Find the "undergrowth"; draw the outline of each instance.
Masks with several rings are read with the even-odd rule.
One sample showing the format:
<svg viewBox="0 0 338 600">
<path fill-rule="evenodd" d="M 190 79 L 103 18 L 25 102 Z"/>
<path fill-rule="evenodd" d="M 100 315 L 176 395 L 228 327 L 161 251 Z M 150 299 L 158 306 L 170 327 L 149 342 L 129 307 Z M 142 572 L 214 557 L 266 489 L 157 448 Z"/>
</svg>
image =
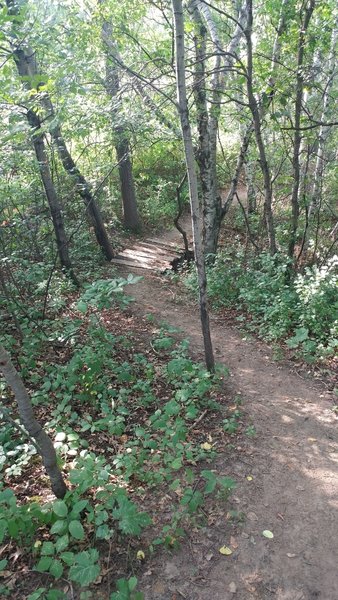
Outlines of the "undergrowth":
<svg viewBox="0 0 338 600">
<path fill-rule="evenodd" d="M 290 261 L 284 256 L 278 254 L 273 257 L 264 252 L 257 256 L 245 257 L 242 251 L 236 251 L 221 251 L 217 256 L 214 265 L 208 268 L 208 292 L 211 303 L 216 308 L 231 307 L 242 313 L 236 318 L 250 330 L 255 332 L 268 341 L 284 341 L 289 348 L 309 362 L 335 355 L 338 345 L 338 309 L 337 290 L 338 278 L 337 273 L 338 257 L 330 258 L 322 267 L 307 267 L 304 272 L 290 278 Z M 195 290 L 196 286 L 195 274 L 191 273 L 186 280 L 188 287 Z"/>
<path fill-rule="evenodd" d="M 121 310 L 129 303 L 123 292 L 124 285 L 137 281 L 131 276 L 127 279 L 99 280 L 87 286 L 81 295 L 71 294 L 66 302 L 57 303 L 58 319 L 49 318 L 56 309 L 55 298 L 50 297 L 47 318 L 40 322 L 39 303 L 35 309 L 35 322 L 21 317 L 24 336 L 21 342 L 12 334 L 3 336 L 23 375 L 38 417 L 52 438 L 69 485 L 64 500 L 52 500 L 34 446 L 17 420 L 7 421 L 6 412 L 12 401 L 9 390 L 2 384 L 2 424 L 0 428 L 0 466 L 3 476 L 0 494 L 0 542 L 3 546 L 0 569 L 5 575 L 5 582 L 0 589 L 2 597 L 12 596 L 14 589 L 22 596 L 30 586 L 29 600 L 55 600 L 65 598 L 75 588 L 83 599 L 96 598 L 94 584 L 101 580 L 109 587 L 115 578 L 116 592 L 109 592 L 110 600 L 140 600 L 143 596 L 137 589 L 136 573 L 145 559 L 159 546 L 172 549 L 179 544 L 192 520 L 196 526 L 205 519 L 206 503 L 211 496 L 224 503 L 236 483 L 232 479 L 214 470 L 213 464 L 217 451 L 217 436 L 231 437 L 238 431 L 239 413 L 222 406 L 224 369 L 213 375 L 189 357 L 187 341 L 177 342 L 175 331 L 165 325 L 157 328 L 151 320 L 139 322 Z M 171 516 L 164 521 L 161 515 L 163 496 Z M 24 583 L 15 576 L 19 572 L 29 574 Z M 219 423 L 223 417 L 223 426 L 213 432 L 213 421 Z M 20 557 L 14 570 L 10 562 L 15 554 Z M 209 423 L 209 434 L 206 433 L 205 423 Z"/>
</svg>

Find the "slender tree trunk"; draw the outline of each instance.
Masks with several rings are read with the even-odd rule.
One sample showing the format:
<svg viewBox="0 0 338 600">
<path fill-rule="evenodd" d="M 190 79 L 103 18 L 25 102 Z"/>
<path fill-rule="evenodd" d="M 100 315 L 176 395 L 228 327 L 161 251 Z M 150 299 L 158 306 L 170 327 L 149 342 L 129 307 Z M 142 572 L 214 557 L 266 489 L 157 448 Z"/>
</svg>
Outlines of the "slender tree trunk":
<svg viewBox="0 0 338 600">
<path fill-rule="evenodd" d="M 49 165 L 49 158 L 45 147 L 44 134 L 41 129 L 40 119 L 32 109 L 27 112 L 27 118 L 32 130 L 33 145 L 39 166 L 40 173 L 50 210 L 52 218 L 59 256 L 62 267 L 72 274 L 73 280 L 72 268 L 68 248 L 68 241 L 65 230 L 61 204 L 54 186 Z"/>
<path fill-rule="evenodd" d="M 200 312 L 206 364 L 209 371 L 214 371 L 214 358 L 210 333 L 209 318 L 207 300 L 207 284 L 201 232 L 198 192 L 198 187 L 193 145 L 190 124 L 186 91 L 185 68 L 184 27 L 182 0 L 172 0 L 172 5 L 174 17 L 176 61 L 176 72 L 177 84 L 178 106 L 185 152 L 191 209 L 194 249 L 199 288 L 199 296 Z"/>
<path fill-rule="evenodd" d="M 325 163 L 324 159 L 325 143 L 330 131 L 329 127 L 320 126 L 318 138 L 318 144 L 317 155 L 313 179 L 313 183 L 308 212 L 309 220 L 314 209 L 319 202 L 321 190 L 321 185 Z M 328 77 L 325 85 L 323 99 L 321 118 L 321 122 L 325 122 L 330 102 L 330 97 L 334 79 L 334 75 L 337 67 L 336 59 L 337 29 L 337 25 L 332 33 L 330 54 L 328 61 Z"/>
<path fill-rule="evenodd" d="M 306 38 L 306 34 L 315 5 L 315 0 L 310 0 L 308 7 L 305 10 L 304 17 L 301 13 L 301 18 L 298 41 L 297 64 L 296 89 L 294 123 L 295 132 L 294 137 L 292 166 L 293 168 L 293 185 L 291 199 L 291 207 L 292 211 L 288 250 L 288 254 L 291 259 L 294 255 L 294 252 L 296 243 L 299 217 L 299 193 L 301 177 L 300 160 L 300 151 L 302 138 L 301 129 L 302 104 L 303 100 L 304 82 L 304 75 L 303 68 Z"/>
<path fill-rule="evenodd" d="M 282 0 L 280 12 L 280 16 L 276 33 L 276 37 L 274 43 L 271 64 L 271 70 L 269 80 L 269 99 L 268 104 L 264 105 L 261 101 L 260 106 L 260 121 L 263 118 L 265 113 L 273 99 L 275 91 L 276 80 L 276 72 L 281 45 L 280 40 L 281 36 L 285 30 L 287 23 L 286 10 L 291 0 Z M 234 174 L 228 194 L 223 204 L 221 212 L 221 220 L 226 215 L 232 203 L 235 196 L 240 176 L 243 166 L 245 167 L 247 153 L 253 132 L 255 132 L 254 121 L 252 121 L 246 128 L 242 135 L 241 147 L 239 153 Z M 243 8 L 241 14 L 246 14 Z"/>
<path fill-rule="evenodd" d="M 77 191 L 83 200 L 85 205 L 90 222 L 93 227 L 97 241 L 103 252 L 107 260 L 111 260 L 114 256 L 114 252 L 106 231 L 101 212 L 99 207 L 92 192 L 90 185 L 76 165 L 68 149 L 62 134 L 60 126 L 57 124 L 50 127 L 50 133 L 58 153 L 60 159 L 65 170 L 76 183 L 76 187 Z M 54 122 L 56 119 L 52 103 L 49 97 L 45 95 L 42 101 L 45 107 L 49 112 Z"/>
<path fill-rule="evenodd" d="M 57 498 L 63 498 L 67 491 L 67 488 L 60 470 L 57 464 L 57 456 L 52 441 L 35 418 L 30 398 L 19 375 L 11 361 L 9 354 L 5 351 L 4 347 L 0 345 L 0 371 L 8 385 L 12 390 L 17 403 L 21 422 L 31 436 L 35 441 L 39 450 L 44 465 L 51 482 L 51 486 L 54 493 Z"/>
<path fill-rule="evenodd" d="M 253 162 L 247 154 L 244 163 L 245 175 L 247 191 L 247 200 L 248 204 L 247 209 L 248 214 L 253 214 L 256 212 L 257 204 L 256 192 L 254 184 L 254 166 Z"/>
<path fill-rule="evenodd" d="M 126 128 L 122 124 L 115 125 L 116 119 L 116 105 L 111 109 L 111 118 L 115 142 L 115 147 L 117 156 L 124 217 L 124 226 L 133 231 L 139 231 L 141 228 L 141 222 L 137 206 L 136 194 L 131 160 L 130 145 Z M 120 90 L 119 69 L 114 61 L 116 56 L 118 59 L 118 50 L 113 39 L 112 24 L 108 21 L 104 19 L 102 27 L 102 37 L 106 51 L 106 74 L 105 85 L 107 93 L 111 99 L 112 105 L 116 102 Z"/>
<path fill-rule="evenodd" d="M 198 139 L 198 147 L 195 153 L 196 160 L 198 164 L 203 202 L 203 226 L 204 252 L 207 257 L 213 256 L 216 252 L 218 240 L 220 224 L 220 206 L 217 199 L 217 181 L 213 178 L 214 174 L 211 155 L 209 117 L 207 102 L 205 74 L 206 48 L 206 36 L 207 30 L 202 20 L 195 1 L 191 1 L 190 7 L 195 25 L 196 32 L 194 37 L 195 55 L 194 80 L 194 96 L 197 115 Z"/>
<path fill-rule="evenodd" d="M 129 141 L 124 132 L 120 128 L 116 130 L 117 139 L 115 146 L 118 163 L 119 174 L 121 189 L 121 193 L 123 204 L 124 222 L 124 226 L 131 231 L 138 231 L 142 228 L 137 206 L 135 186 L 130 155 L 130 146 Z"/>
<path fill-rule="evenodd" d="M 30 126 L 32 134 L 32 143 L 38 163 L 41 178 L 50 210 L 53 224 L 57 247 L 61 265 L 70 275 L 77 286 L 78 282 L 72 270 L 71 261 L 69 255 L 68 241 L 65 230 L 62 209 L 52 178 L 47 151 L 46 152 L 44 134 L 41 128 L 41 123 L 40 118 L 34 109 L 29 109 L 26 114 L 27 120 Z M 35 62 L 35 56 L 33 50 L 27 45 L 21 48 L 15 43 L 18 34 L 14 33 L 12 46 L 15 63 L 19 74 L 25 86 L 30 89 L 29 79 L 37 73 Z M 8 11 L 15 17 L 19 15 L 20 9 L 12 0 L 7 0 Z"/>
<path fill-rule="evenodd" d="M 271 173 L 267 158 L 265 146 L 262 134 L 260 113 L 257 101 L 253 91 L 253 62 L 252 39 L 253 14 L 252 7 L 252 0 L 247 0 L 247 27 L 245 32 L 247 44 L 247 93 L 254 126 L 256 141 L 260 159 L 260 165 L 263 177 L 264 185 L 264 213 L 269 241 L 269 250 L 273 256 L 277 251 L 275 235 L 275 231 L 272 208 L 272 197 L 273 199 Z"/>
<path fill-rule="evenodd" d="M 199 39 L 196 44 L 195 87 L 196 104 L 199 115 L 199 121 L 200 145 L 198 154 L 201 177 L 203 197 L 204 225 L 204 254 L 215 255 L 217 248 L 220 228 L 222 220 L 222 202 L 218 183 L 217 170 L 217 140 L 219 119 L 221 110 L 221 103 L 227 79 L 235 60 L 235 53 L 243 33 L 241 22 L 244 18 L 244 11 L 240 9 L 238 18 L 239 23 L 236 27 L 226 51 L 224 51 L 219 37 L 217 25 L 212 16 L 209 6 L 200 0 L 190 0 L 190 7 L 195 21 L 200 32 Z M 204 68 L 205 54 L 200 43 L 203 36 L 205 45 L 205 29 L 208 30 L 214 49 L 214 57 L 213 73 L 211 84 L 211 94 L 212 108 L 208 113 L 206 100 L 205 85 L 205 74 L 201 72 Z"/>
<path fill-rule="evenodd" d="M 252 123 L 246 130 L 243 138 L 240 150 L 238 156 L 235 170 L 227 196 L 223 204 L 221 215 L 222 220 L 229 210 L 235 196 L 240 176 L 244 163 L 251 137 L 254 130 Z"/>
<path fill-rule="evenodd" d="M 97 240 L 108 260 L 112 259 L 114 255 L 113 250 L 107 235 L 100 210 L 91 191 L 90 186 L 76 165 L 68 149 L 62 134 L 60 126 L 57 122 L 52 102 L 47 92 L 39 93 L 37 100 L 41 106 L 53 120 L 50 129 L 50 133 L 63 166 L 68 173 L 76 182 L 78 191 L 84 201 L 90 221 L 93 226 Z M 18 48 L 14 49 L 14 57 L 17 56 L 16 61 L 19 73 L 23 77 L 27 77 L 24 81 L 27 88 L 32 89 L 30 78 L 36 78 L 40 75 L 36 59 L 35 52 L 30 47 L 26 47 L 26 51 Z M 46 182 L 48 178 L 48 174 L 44 173 L 44 185 L 46 190 Z M 28 115 L 28 120 L 33 118 L 36 112 L 29 111 L 33 116 Z M 8 6 L 13 6 L 13 0 L 7 0 Z M 19 9 L 15 6 L 15 14 L 18 14 Z M 44 139 L 41 135 L 42 145 L 44 145 Z M 42 153 L 41 144 L 40 142 L 40 154 Z M 50 190 L 50 184 L 48 183 L 48 190 Z"/>
</svg>

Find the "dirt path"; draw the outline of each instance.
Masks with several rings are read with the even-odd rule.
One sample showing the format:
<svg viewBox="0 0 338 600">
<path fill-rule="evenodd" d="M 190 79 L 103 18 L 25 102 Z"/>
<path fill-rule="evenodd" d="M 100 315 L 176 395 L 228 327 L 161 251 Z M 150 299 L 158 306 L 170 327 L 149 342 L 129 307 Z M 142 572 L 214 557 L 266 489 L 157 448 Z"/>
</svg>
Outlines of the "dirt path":
<svg viewBox="0 0 338 600">
<path fill-rule="evenodd" d="M 245 523 L 234 528 L 225 517 L 194 535 L 194 544 L 186 542 L 178 552 L 167 556 L 163 564 L 155 563 L 140 581 L 146 600 L 254 600 L 338 600 L 338 466 L 337 419 L 332 410 L 332 396 L 312 378 L 305 379 L 288 367 L 273 362 L 269 348 L 253 340 L 246 340 L 237 329 L 225 325 L 216 315 L 211 320 L 215 357 L 231 369 L 227 392 L 232 397 L 237 393 L 242 394 L 244 410 L 258 433 L 252 438 L 245 436 L 244 447 L 233 451 L 231 461 L 221 456 L 217 462 L 217 470 L 236 479 L 237 487 L 231 501 L 236 510 L 245 512 Z M 128 290 L 136 301 L 132 310 L 144 315 L 151 313 L 157 318 L 180 328 L 190 340 L 193 351 L 201 354 L 202 348 L 198 311 L 177 297 L 175 286 L 159 275 L 146 271 L 142 281 Z M 229 545 L 232 536 L 233 554 L 227 558 L 219 553 L 220 546 Z M 169 232 L 161 238 L 165 241 L 179 240 L 175 232 Z M 267 539 L 261 535 L 266 528 L 274 533 L 274 540 Z"/>
</svg>

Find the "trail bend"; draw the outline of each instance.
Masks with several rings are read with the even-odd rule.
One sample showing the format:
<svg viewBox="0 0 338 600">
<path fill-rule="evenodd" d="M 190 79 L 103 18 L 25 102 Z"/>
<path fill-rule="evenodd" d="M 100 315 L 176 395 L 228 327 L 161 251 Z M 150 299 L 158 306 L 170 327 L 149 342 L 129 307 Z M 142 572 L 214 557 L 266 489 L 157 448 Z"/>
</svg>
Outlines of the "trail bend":
<svg viewBox="0 0 338 600">
<path fill-rule="evenodd" d="M 223 363 L 231 369 L 226 394 L 229 398 L 241 393 L 245 413 L 256 429 L 255 437 L 245 437 L 244 447 L 232 453 L 231 459 L 220 455 L 217 461 L 217 470 L 236 479 L 237 487 L 231 500 L 233 507 L 245 514 L 245 521 L 234 533 L 225 517 L 194 535 L 193 543 L 186 541 L 177 553 L 152 559 L 148 572 L 142 578 L 140 584 L 147 600 L 255 600 L 338 600 L 338 462 L 337 417 L 332 410 L 333 396 L 325 387 L 310 376 L 298 374 L 294 366 L 273 362 L 271 349 L 261 342 L 248 338 L 236 328 L 225 324 L 219 316 L 211 315 L 212 338 L 217 362 Z M 143 275 L 142 281 L 126 290 L 136 299 L 131 310 L 143 316 L 152 313 L 158 322 L 163 321 L 181 329 L 182 335 L 190 340 L 193 353 L 203 357 L 198 309 L 179 294 L 172 282 L 158 272 L 138 267 L 133 271 Z M 169 231 L 160 235 L 161 249 L 181 241 L 177 231 Z M 230 535 L 234 536 L 238 545 L 231 556 L 225 557 L 219 553 L 220 546 L 228 545 Z M 261 533 L 266 529 L 273 532 L 274 540 L 266 539 Z M 119 264 L 121 272 L 134 270 Z"/>
</svg>

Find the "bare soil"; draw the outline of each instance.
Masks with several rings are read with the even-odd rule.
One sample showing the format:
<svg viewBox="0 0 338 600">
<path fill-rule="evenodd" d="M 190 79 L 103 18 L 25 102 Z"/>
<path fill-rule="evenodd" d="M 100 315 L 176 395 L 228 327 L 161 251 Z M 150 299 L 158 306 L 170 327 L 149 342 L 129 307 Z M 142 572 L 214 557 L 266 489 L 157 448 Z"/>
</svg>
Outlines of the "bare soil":
<svg viewBox="0 0 338 600">
<path fill-rule="evenodd" d="M 234 478 L 238 484 L 230 503 L 238 518 L 229 515 L 229 504 L 225 505 L 224 514 L 201 529 L 193 530 L 179 550 L 172 554 L 160 553 L 148 562 L 146 572 L 140 579 L 140 588 L 144 591 L 146 600 L 252 600 L 338 600 L 338 465 L 337 416 L 332 409 L 334 401 L 332 393 L 309 375 L 298 373 L 296 365 L 273 362 L 271 348 L 256 340 L 249 339 L 234 326 L 229 326 L 221 316 L 213 315 L 211 319 L 212 335 L 216 359 L 230 368 L 226 395 L 233 398 L 235 394 L 240 394 L 248 422 L 255 427 L 256 436 L 246 436 L 241 446 L 233 448 L 232 457 L 219 455 L 215 469 Z M 136 300 L 131 310 L 140 315 L 153 314 L 158 321 L 162 320 L 182 330 L 182 335 L 190 340 L 193 353 L 203 358 L 198 310 L 176 285 L 158 272 L 136 269 L 136 273 L 144 275 L 143 280 L 130 288 L 129 292 Z M 175 230 L 161 235 L 162 243 L 180 243 L 180 236 Z M 231 547 L 232 555 L 224 556 L 218 550 L 223 546 Z M 268 539 L 261 534 L 265 530 L 273 531 L 274 539 Z"/>
</svg>

